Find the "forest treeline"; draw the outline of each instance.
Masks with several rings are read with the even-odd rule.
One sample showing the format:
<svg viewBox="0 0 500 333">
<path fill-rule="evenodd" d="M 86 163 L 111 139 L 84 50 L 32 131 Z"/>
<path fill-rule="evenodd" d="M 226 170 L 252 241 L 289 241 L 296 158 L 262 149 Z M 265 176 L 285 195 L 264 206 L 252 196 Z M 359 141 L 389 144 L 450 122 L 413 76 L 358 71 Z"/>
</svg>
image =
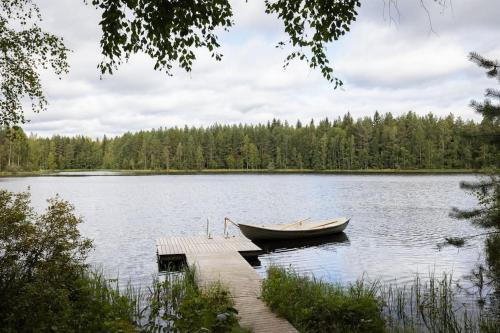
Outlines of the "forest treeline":
<svg viewBox="0 0 500 333">
<path fill-rule="evenodd" d="M 0 171 L 28 171 L 61 169 L 145 169 L 149 170 L 254 169 L 285 169 L 344 170 L 367 169 L 476 169 L 488 167 L 499 167 L 500 153 L 492 144 L 485 143 L 480 136 L 494 125 L 485 121 L 481 123 L 465 121 L 452 115 L 443 118 L 428 114 L 420 117 L 411 111 L 395 118 L 391 113 L 380 115 L 377 111 L 373 117 L 365 117 L 354 120 L 349 113 L 334 120 L 324 119 L 316 123 L 312 120 L 304 125 L 299 121 L 294 125 L 278 120 L 256 125 L 215 125 L 208 127 L 163 128 L 124 134 L 118 137 L 94 139 L 83 136 L 67 137 L 56 135 L 49 139 L 25 134 L 21 128 L 0 130 Z"/>
</svg>

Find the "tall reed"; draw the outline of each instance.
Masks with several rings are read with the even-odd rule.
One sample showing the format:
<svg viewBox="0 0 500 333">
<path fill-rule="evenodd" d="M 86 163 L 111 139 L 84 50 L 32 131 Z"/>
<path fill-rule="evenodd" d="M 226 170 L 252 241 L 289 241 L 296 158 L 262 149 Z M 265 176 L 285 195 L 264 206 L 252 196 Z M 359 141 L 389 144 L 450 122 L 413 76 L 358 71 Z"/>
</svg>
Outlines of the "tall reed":
<svg viewBox="0 0 500 333">
<path fill-rule="evenodd" d="M 215 333 L 232 332 L 247 332 L 238 325 L 237 313 L 229 292 L 223 285 L 217 282 L 201 288 L 196 285 L 194 268 L 186 268 L 179 272 L 168 272 L 160 277 L 156 277 L 147 291 L 138 296 L 142 305 L 137 313 L 138 321 L 141 331 L 150 333 L 163 332 L 211 332 Z"/>
<path fill-rule="evenodd" d="M 328 283 L 314 278 L 301 276 L 293 270 L 275 267 L 269 267 L 268 276 L 263 285 L 263 296 L 268 305 L 275 311 L 289 320 L 302 332 L 360 332 L 365 331 L 450 333 L 499 332 L 500 318 L 491 315 L 472 302 L 465 303 L 454 283 L 451 275 L 445 274 L 439 278 L 431 274 L 428 278 L 424 279 L 417 275 L 411 284 L 401 286 L 368 281 L 365 277 L 352 284 L 343 285 Z"/>
</svg>

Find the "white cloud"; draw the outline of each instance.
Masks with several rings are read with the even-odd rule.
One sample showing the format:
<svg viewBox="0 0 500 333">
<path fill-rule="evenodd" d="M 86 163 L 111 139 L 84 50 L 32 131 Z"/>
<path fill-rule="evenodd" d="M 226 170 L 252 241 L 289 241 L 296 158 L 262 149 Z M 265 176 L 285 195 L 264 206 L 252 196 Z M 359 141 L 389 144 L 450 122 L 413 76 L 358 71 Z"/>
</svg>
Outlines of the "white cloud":
<svg viewBox="0 0 500 333">
<path fill-rule="evenodd" d="M 486 0 L 453 2 L 454 8 L 442 12 L 432 10 L 432 25 L 437 34 L 429 33 L 429 24 L 425 11 L 418 5 L 419 1 L 402 3 L 400 9 L 400 23 L 396 25 L 384 18 L 382 2 L 366 1 L 351 32 L 340 41 L 330 46 L 331 59 L 337 74 L 345 83 L 344 89 L 336 90 L 303 62 L 295 62 L 286 70 L 281 69 L 287 52 L 273 47 L 282 37 L 282 23 L 265 14 L 262 2 L 234 2 L 236 26 L 221 35 L 223 62 L 216 62 L 201 50 L 192 73 L 176 70 L 173 78 L 154 71 L 152 61 L 143 55 L 136 55 L 112 76 L 105 76 L 101 81 L 96 67 L 101 58 L 99 51 L 99 11 L 75 1 L 54 0 L 50 2 L 40 2 L 47 29 L 62 35 L 73 52 L 70 58 L 71 72 L 60 80 L 51 75 L 43 75 L 50 104 L 48 111 L 27 116 L 33 120 L 24 128 L 42 135 L 56 134 L 101 136 L 164 126 L 204 126 L 216 123 L 250 123 L 265 122 L 275 117 L 294 123 L 298 119 L 306 121 L 312 118 L 335 118 L 349 111 L 355 117 L 370 115 L 376 110 L 398 114 L 412 110 L 420 114 L 433 113 L 444 116 L 451 112 L 466 119 L 479 119 L 468 106 L 470 98 L 480 98 L 485 88 L 495 84 L 466 59 L 468 52 L 473 50 L 499 59 L 500 51 L 496 37 L 500 24 L 495 15 L 500 9 L 500 5 Z"/>
</svg>

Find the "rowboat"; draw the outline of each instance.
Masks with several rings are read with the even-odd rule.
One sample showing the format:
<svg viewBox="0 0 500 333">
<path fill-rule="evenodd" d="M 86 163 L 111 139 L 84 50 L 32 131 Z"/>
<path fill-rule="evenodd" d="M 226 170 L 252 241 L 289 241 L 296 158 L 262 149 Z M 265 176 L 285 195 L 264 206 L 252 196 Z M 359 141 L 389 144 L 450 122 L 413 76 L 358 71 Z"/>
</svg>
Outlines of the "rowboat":
<svg viewBox="0 0 500 333">
<path fill-rule="evenodd" d="M 345 217 L 341 217 L 323 221 L 309 221 L 309 219 L 303 220 L 288 224 L 272 225 L 251 225 L 239 223 L 237 224 L 226 218 L 230 222 L 238 226 L 244 236 L 252 240 L 288 239 L 297 239 L 324 236 L 342 232 L 347 226 L 350 219 Z"/>
</svg>

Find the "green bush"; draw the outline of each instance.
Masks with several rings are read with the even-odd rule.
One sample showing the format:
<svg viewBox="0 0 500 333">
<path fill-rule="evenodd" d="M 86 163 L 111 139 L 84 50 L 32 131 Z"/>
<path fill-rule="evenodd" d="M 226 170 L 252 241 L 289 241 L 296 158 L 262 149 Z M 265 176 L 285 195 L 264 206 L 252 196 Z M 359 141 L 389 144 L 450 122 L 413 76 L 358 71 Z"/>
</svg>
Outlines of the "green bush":
<svg viewBox="0 0 500 333">
<path fill-rule="evenodd" d="M 268 276 L 262 286 L 262 297 L 271 309 L 291 322 L 300 332 L 384 332 L 384 321 L 381 314 L 381 307 L 375 296 L 375 289 L 360 282 L 345 288 L 338 285 L 325 283 L 321 281 L 298 275 L 295 271 L 274 267 L 268 269 Z"/>
<path fill-rule="evenodd" d="M 83 221 L 74 215 L 72 205 L 57 198 L 48 201 L 48 207 L 43 215 L 36 214 L 30 204 L 29 193 L 14 194 L 8 191 L 0 190 L 0 332 L 134 332 L 133 314 L 135 304 L 131 298 L 123 296 L 104 279 L 101 274 L 91 272 L 85 262 L 92 245 L 91 241 L 80 236 L 77 225 Z"/>
<path fill-rule="evenodd" d="M 493 234 L 489 236 L 486 240 L 486 244 L 485 248 L 486 254 L 486 261 L 488 265 L 489 274 L 492 281 L 498 285 L 496 286 L 500 294 L 500 235 L 498 232 L 497 234 Z"/>
</svg>

